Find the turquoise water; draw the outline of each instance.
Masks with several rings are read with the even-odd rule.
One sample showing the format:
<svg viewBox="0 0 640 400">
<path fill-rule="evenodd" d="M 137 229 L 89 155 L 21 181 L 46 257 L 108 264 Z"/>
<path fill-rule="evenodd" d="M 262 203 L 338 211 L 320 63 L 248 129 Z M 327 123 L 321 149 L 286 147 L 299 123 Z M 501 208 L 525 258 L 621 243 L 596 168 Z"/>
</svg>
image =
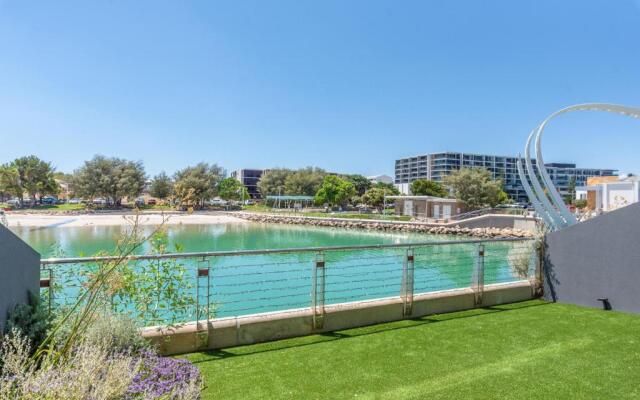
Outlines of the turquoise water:
<svg viewBox="0 0 640 400">
<path fill-rule="evenodd" d="M 126 296 L 114 296 L 113 307 L 119 311 L 134 313 L 148 325 L 196 320 L 196 309 L 200 310 L 199 317 L 204 318 L 206 305 L 210 305 L 210 316 L 225 317 L 309 307 L 313 299 L 314 266 L 319 259 L 324 261 L 324 291 L 326 304 L 399 296 L 407 248 L 327 250 L 321 254 L 314 252 L 296 252 L 172 260 L 164 263 L 141 261 L 129 263 L 127 270 L 136 282 L 135 290 Z M 464 238 L 421 234 L 395 233 L 330 228 L 248 223 L 212 225 L 176 225 L 167 227 L 170 245 L 180 244 L 184 252 L 291 248 L 354 245 L 394 244 L 438 241 Z M 478 244 L 455 243 L 446 245 L 414 247 L 414 294 L 471 286 L 478 251 Z M 117 227 L 58 227 L 42 229 L 16 228 L 15 232 L 46 257 L 61 254 L 68 256 L 88 256 L 102 250 L 112 249 L 121 230 Z M 514 271 L 513 264 L 526 249 L 525 243 L 485 243 L 485 283 L 507 282 L 522 279 Z M 90 264 L 53 265 L 50 270 L 57 284 L 53 295 L 55 304 L 70 304 L 76 299 L 94 266 Z M 174 281 L 157 282 L 158 271 L 171 274 Z M 197 269 L 209 269 L 209 277 L 198 277 Z"/>
<path fill-rule="evenodd" d="M 351 230 L 332 228 L 250 223 L 242 224 L 173 225 L 166 226 L 171 248 L 178 243 L 185 252 L 270 249 L 324 246 L 394 244 L 432 240 L 443 240 L 451 238 L 443 235 L 430 235 L 407 233 L 386 233 L 371 231 Z M 92 227 L 48 227 L 42 228 L 14 227 L 10 229 L 37 250 L 45 258 L 61 255 L 70 257 L 94 255 L 101 251 L 112 251 L 119 236 L 124 228 L 116 226 L 94 226 Z M 148 246 L 140 250 L 141 254 L 149 250 Z M 146 227 L 145 232 L 151 232 L 154 228 Z"/>
</svg>

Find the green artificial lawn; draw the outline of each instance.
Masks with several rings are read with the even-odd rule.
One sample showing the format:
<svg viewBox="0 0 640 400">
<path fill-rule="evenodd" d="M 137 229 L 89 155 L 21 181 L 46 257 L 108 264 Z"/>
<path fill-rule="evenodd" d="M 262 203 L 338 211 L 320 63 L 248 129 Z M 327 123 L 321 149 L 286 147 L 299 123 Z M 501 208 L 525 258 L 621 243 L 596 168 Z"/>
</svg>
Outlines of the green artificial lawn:
<svg viewBox="0 0 640 400">
<path fill-rule="evenodd" d="M 640 398 L 640 317 L 635 315 L 538 301 L 520 303 L 446 314 L 263 344 L 193 354 L 186 356 L 199 367 L 205 379 L 204 399 L 502 399 L 589 399 Z"/>
</svg>

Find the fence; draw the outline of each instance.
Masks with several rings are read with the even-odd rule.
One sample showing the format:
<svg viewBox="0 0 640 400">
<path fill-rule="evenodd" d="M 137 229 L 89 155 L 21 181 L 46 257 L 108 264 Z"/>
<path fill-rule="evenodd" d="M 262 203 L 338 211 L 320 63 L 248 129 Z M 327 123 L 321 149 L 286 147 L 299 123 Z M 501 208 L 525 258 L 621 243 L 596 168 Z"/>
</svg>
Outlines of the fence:
<svg viewBox="0 0 640 400">
<path fill-rule="evenodd" d="M 325 305 L 389 298 L 402 298 L 404 315 L 411 315 L 413 295 L 451 289 L 473 288 L 476 304 L 481 305 L 484 285 L 537 279 L 537 253 L 532 239 L 493 239 L 489 240 L 461 240 L 383 245 L 349 246 L 290 249 L 168 254 L 131 256 L 115 270 L 107 285 L 107 303 L 114 311 L 132 314 L 148 325 L 173 324 L 222 317 L 241 317 L 268 312 L 285 312 L 312 308 L 315 326 L 322 327 Z M 76 302 L 98 271 L 116 258 L 112 257 L 46 259 L 41 261 L 41 292 L 51 309 L 68 306 Z"/>
</svg>

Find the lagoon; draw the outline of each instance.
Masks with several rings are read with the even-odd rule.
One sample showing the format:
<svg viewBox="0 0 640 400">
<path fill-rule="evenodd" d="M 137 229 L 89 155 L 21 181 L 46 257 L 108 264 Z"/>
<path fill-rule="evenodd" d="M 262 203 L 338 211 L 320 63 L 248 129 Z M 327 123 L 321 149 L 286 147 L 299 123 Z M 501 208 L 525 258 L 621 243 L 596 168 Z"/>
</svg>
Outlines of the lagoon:
<svg viewBox="0 0 640 400">
<path fill-rule="evenodd" d="M 127 296 L 115 296 L 114 309 L 134 313 L 148 325 L 192 321 L 203 304 L 210 304 L 215 317 L 228 317 L 309 307 L 313 298 L 314 266 L 320 256 L 325 262 L 325 304 L 331 304 L 399 296 L 403 278 L 403 266 L 407 258 L 407 248 L 400 247 L 336 250 L 319 253 L 312 251 L 180 259 L 161 267 L 153 262 L 131 262 L 128 267 L 138 287 Z M 182 252 L 204 252 L 238 250 L 286 249 L 310 247 L 421 243 L 449 241 L 447 245 L 419 245 L 412 248 L 415 268 L 414 293 L 470 287 L 478 259 L 478 243 L 457 243 L 465 237 L 398 232 L 390 233 L 352 229 L 252 223 L 228 223 L 196 225 L 166 225 L 169 248 L 179 245 Z M 122 231 L 123 226 L 91 226 L 87 227 L 15 227 L 11 229 L 42 254 L 42 258 L 90 256 L 102 251 L 111 251 Z M 513 263 L 528 250 L 524 242 L 486 242 L 484 279 L 486 284 L 508 282 L 523 279 L 514 271 Z M 57 284 L 53 298 L 57 304 L 70 304 L 78 295 L 92 267 L 89 263 L 46 266 Z M 174 269 L 178 278 L 170 294 L 166 289 L 170 283 L 156 281 L 157 268 Z M 210 270 L 205 280 L 196 272 L 203 267 Z M 154 227 L 147 226 L 141 228 L 150 234 Z M 148 246 L 138 253 L 150 252 Z"/>
<path fill-rule="evenodd" d="M 376 231 L 350 230 L 335 228 L 248 223 L 165 225 L 171 249 L 178 245 L 185 252 L 276 249 L 287 248 L 388 244 L 395 244 L 436 240 L 447 240 L 455 237 L 398 232 L 386 233 Z M 91 256 L 101 252 L 112 252 L 118 238 L 126 227 L 120 226 L 52 227 L 24 227 L 14 226 L 10 229 L 40 253 L 42 258 Z M 150 233 L 155 228 L 145 225 L 143 232 Z M 148 246 L 139 251 L 143 253 L 149 250 Z"/>
</svg>

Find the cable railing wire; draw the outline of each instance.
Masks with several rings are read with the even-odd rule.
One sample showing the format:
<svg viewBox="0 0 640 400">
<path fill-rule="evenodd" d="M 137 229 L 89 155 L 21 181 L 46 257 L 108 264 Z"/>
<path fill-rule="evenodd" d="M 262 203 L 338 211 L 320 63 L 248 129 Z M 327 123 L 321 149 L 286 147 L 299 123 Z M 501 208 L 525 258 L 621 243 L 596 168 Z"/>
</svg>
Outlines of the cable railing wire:
<svg viewBox="0 0 640 400">
<path fill-rule="evenodd" d="M 161 295 L 171 290 L 191 302 L 165 311 L 172 319 L 191 318 L 199 313 L 193 310 L 210 303 L 214 317 L 241 317 L 250 312 L 285 312 L 293 306 L 297 309 L 319 305 L 314 297 L 320 293 L 323 299 L 319 306 L 344 302 L 365 301 L 388 297 L 405 298 L 404 287 L 409 283 L 413 294 L 428 293 L 432 291 L 474 287 L 474 272 L 478 267 L 479 247 L 483 247 L 484 284 L 515 282 L 523 280 L 523 271 L 529 276 L 535 272 L 532 241 L 525 239 L 476 239 L 392 245 L 339 246 L 319 248 L 168 254 L 157 256 L 135 256 L 123 266 L 140 279 L 147 279 L 152 285 L 157 275 L 144 268 L 146 263 L 169 259 L 175 260 L 183 270 L 186 281 L 182 286 L 158 281 L 155 290 Z M 89 280 L 88 267 L 108 259 L 84 258 L 42 260 L 43 279 L 49 274 L 54 283 L 51 288 L 50 306 L 69 304 L 77 299 Z M 113 296 L 113 309 L 126 312 L 133 306 L 130 298 Z M 512 264 L 526 262 L 529 255 L 529 263 L 516 274 Z M 320 271 L 324 274 L 321 286 L 314 277 Z M 406 281 L 408 267 L 412 270 L 411 281 Z M 71 274 L 58 280 L 65 268 Z M 154 306 L 163 307 L 168 306 L 157 301 Z"/>
</svg>

